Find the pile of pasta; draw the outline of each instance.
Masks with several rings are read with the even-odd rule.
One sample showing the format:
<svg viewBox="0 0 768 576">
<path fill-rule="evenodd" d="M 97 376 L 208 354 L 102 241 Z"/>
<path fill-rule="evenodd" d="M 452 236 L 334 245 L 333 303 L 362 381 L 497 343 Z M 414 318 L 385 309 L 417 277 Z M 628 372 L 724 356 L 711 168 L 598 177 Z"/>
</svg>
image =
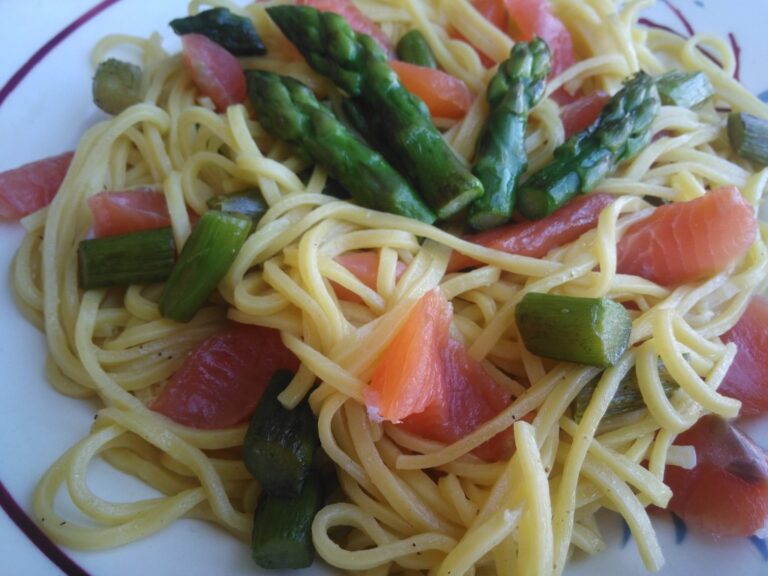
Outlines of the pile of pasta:
<svg viewBox="0 0 768 576">
<path fill-rule="evenodd" d="M 647 506 L 664 506 L 672 494 L 662 480 L 666 465 L 693 466 L 695 456 L 691 447 L 672 446 L 674 439 L 705 413 L 735 416 L 739 404 L 716 391 L 737 350 L 718 339 L 738 318 L 768 276 L 765 227 L 742 263 L 704 281 L 669 289 L 616 271 L 616 243 L 628 226 L 650 213 L 649 196 L 670 202 L 690 200 L 719 185 L 735 185 L 757 209 L 768 175 L 733 157 L 725 136 L 723 107 L 768 117 L 768 110 L 733 78 L 736 61 L 728 43 L 706 34 L 686 38 L 636 24 L 648 1 L 552 0 L 556 12 L 573 36 L 580 61 L 548 84 L 547 95 L 560 89 L 616 92 L 625 78 L 641 68 L 654 75 L 673 68 L 707 73 L 717 96 L 697 111 L 664 105 L 654 123 L 652 144 L 598 187 L 618 197 L 600 216 L 597 228 L 540 259 L 496 252 L 420 222 L 370 210 L 322 193 L 327 176 L 268 135 L 240 104 L 218 113 L 198 94 L 178 54 L 165 53 L 161 37 L 108 36 L 94 49 L 94 64 L 125 44 L 140 49 L 145 77 L 144 102 L 90 128 L 82 138 L 68 174 L 51 207 L 25 219 L 28 232 L 14 262 L 13 281 L 21 305 L 47 334 L 49 380 L 60 393 L 81 398 L 97 396 L 102 404 L 89 435 L 60 457 L 40 480 L 31 506 L 55 541 L 74 548 L 104 549 L 146 537 L 180 517 L 202 518 L 248 540 L 260 488 L 237 457 L 246 429 L 198 430 L 179 425 L 146 408 L 193 347 L 218 329 L 226 319 L 276 328 L 302 365 L 280 399 L 289 408 L 309 394 L 323 448 L 335 464 L 345 500 L 326 505 L 314 520 L 313 540 L 321 558 L 340 569 L 372 574 L 427 572 L 444 576 L 487 572 L 501 574 L 560 574 L 575 549 L 594 555 L 605 547 L 595 515 L 605 508 L 622 514 L 650 571 L 664 564 Z M 209 304 L 185 325 L 161 318 L 157 303 L 162 286 L 133 286 L 121 292 L 77 288 L 77 246 L 92 226 L 86 199 L 97 192 L 150 185 L 163 189 L 176 242 L 181 247 L 191 231 L 190 212 L 202 213 L 210 196 L 258 185 L 269 207 Z M 362 395 L 379 357 L 419 298 L 437 286 L 454 306 L 454 328 L 474 356 L 514 399 L 505 410 L 453 445 L 441 445 L 368 418 Z M 514 324 L 514 305 L 530 291 L 608 298 L 627 304 L 633 319 L 630 347 L 615 366 L 602 373 L 590 405 L 578 423 L 571 418 L 569 405 L 582 387 L 600 373 L 596 368 L 544 360 L 525 351 Z M 394 39 L 415 27 L 427 37 L 440 66 L 480 95 L 493 72 L 482 65 L 474 48 L 448 34 L 452 28 L 498 62 L 507 57 L 513 41 L 475 13 L 467 0 L 361 0 L 356 4 Z M 253 19 L 271 50 L 265 57 L 241 59 L 245 68 L 279 71 L 304 81 L 325 97 L 334 90 L 302 61 L 287 58 L 261 2 L 243 7 L 212 1 Z M 127 503 L 102 500 L 86 485 L 87 467 L 98 456 L 160 491 L 161 497 Z M 543 166 L 565 138 L 557 104 L 547 96 L 532 112 L 527 139 L 531 171 Z M 480 96 L 461 121 L 440 121 L 444 136 L 460 157 L 470 161 L 488 108 Z M 647 409 L 600 422 L 621 377 L 636 368 Z M 375 290 L 367 287 L 333 259 L 341 253 L 373 249 L 381 259 Z M 483 462 L 471 452 L 500 431 L 512 428 L 517 449 L 509 461 Z M 63 518 L 53 503 L 62 486 L 91 524 Z M 471 271 L 445 273 L 452 249 L 483 263 Z M 658 376 L 660 358 L 681 388 L 668 400 Z M 332 280 L 359 294 L 362 304 L 338 300 L 330 286 Z M 407 265 L 397 280 L 397 262 Z M 311 167 L 308 181 L 298 175 Z"/>
</svg>

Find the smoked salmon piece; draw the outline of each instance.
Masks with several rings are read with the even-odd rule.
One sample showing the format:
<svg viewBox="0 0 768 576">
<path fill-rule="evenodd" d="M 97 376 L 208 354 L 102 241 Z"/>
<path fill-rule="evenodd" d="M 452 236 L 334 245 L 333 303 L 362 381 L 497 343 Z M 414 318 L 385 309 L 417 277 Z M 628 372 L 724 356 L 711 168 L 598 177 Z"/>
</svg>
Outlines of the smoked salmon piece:
<svg viewBox="0 0 768 576">
<path fill-rule="evenodd" d="M 440 377 L 440 355 L 448 340 L 448 333 L 452 317 L 452 307 L 436 289 L 421 298 L 414 307 L 392 341 L 379 359 L 370 384 L 364 394 L 369 413 L 375 418 L 397 423 L 412 414 L 422 412 L 433 399 L 437 390 Z"/>
<path fill-rule="evenodd" d="M 584 130 L 590 126 L 597 120 L 606 104 L 610 99 L 610 95 L 602 91 L 598 91 L 588 95 L 583 96 L 572 102 L 562 106 L 560 114 L 564 129 L 566 138 Z"/>
<path fill-rule="evenodd" d="M 746 310 L 734 327 L 721 337 L 724 342 L 734 342 L 738 348 L 737 354 L 723 382 L 718 391 L 727 396 L 735 398 L 743 402 L 739 415 L 755 415 L 768 413 L 768 298 L 761 296 L 754 296 L 750 302 Z"/>
<path fill-rule="evenodd" d="M 664 480 L 674 493 L 667 507 L 692 526 L 716 536 L 749 536 L 764 526 L 768 515 L 768 458 L 765 452 L 744 433 L 730 423 L 711 415 L 703 418 L 689 430 L 678 437 L 674 444 L 694 446 L 697 456 L 697 465 L 690 471 L 672 465 L 666 468 Z"/>
<path fill-rule="evenodd" d="M 509 16 L 517 32 L 514 36 L 517 41 L 529 41 L 537 36 L 546 41 L 552 52 L 552 66 L 550 77 L 553 78 L 572 66 L 577 61 L 572 36 L 561 20 L 555 15 L 550 0 L 505 0 Z"/>
<path fill-rule="evenodd" d="M 618 244 L 617 271 L 623 274 L 637 275 L 664 286 L 675 286 L 703 279 L 721 272 L 730 264 L 742 258 L 756 239 L 757 229 L 757 219 L 753 209 L 734 186 L 726 186 L 711 191 L 701 197 L 691 201 L 674 203 L 659 207 L 648 218 L 636 223 L 629 228 Z"/>
<path fill-rule="evenodd" d="M 218 112 L 223 112 L 229 106 L 243 102 L 247 95 L 247 87 L 244 73 L 236 57 L 207 37 L 200 34 L 184 34 L 181 39 L 183 48 L 183 61 L 193 81 L 204 95 L 210 98 L 215 105 Z"/>
<path fill-rule="evenodd" d="M 149 408 L 181 424 L 199 429 L 221 429 L 233 427 L 247 420 L 256 408 L 273 374 L 280 369 L 295 372 L 299 366 L 299 360 L 283 343 L 278 330 L 264 327 L 228 322 L 225 326 L 198 345 L 187 357 L 182 365 L 173 375 Z"/>
<path fill-rule="evenodd" d="M 32 162 L 7 171 L 0 174 L 0 219 L 18 219 L 49 205 L 62 183 L 74 155 L 72 151 L 63 154 Z"/>
<path fill-rule="evenodd" d="M 377 287 L 377 281 L 379 261 L 379 253 L 372 251 L 357 251 L 355 252 L 346 252 L 335 257 L 334 260 L 343 266 L 360 280 L 364 284 L 375 291 Z M 341 300 L 363 304 L 363 301 L 357 294 L 335 282 L 331 282 L 337 297 Z M 405 264 L 398 261 L 396 267 L 396 277 L 398 280 L 406 268 Z"/>
<path fill-rule="evenodd" d="M 464 237 L 467 241 L 508 253 L 539 258 L 543 257 L 553 249 L 578 239 L 583 234 L 596 226 L 601 212 L 607 206 L 613 202 L 614 196 L 604 193 L 596 193 L 577 197 L 561 208 L 540 220 L 515 223 Z M 454 252 L 449 262 L 448 272 L 454 272 L 469 267 L 482 265 L 481 263 L 467 256 Z"/>
<path fill-rule="evenodd" d="M 447 444 L 460 440 L 507 407 L 511 401 L 510 394 L 492 379 L 479 362 L 471 357 L 463 343 L 450 337 L 449 331 L 452 318 L 452 306 L 437 289 L 428 293 L 418 302 L 397 334 L 379 360 L 370 385 L 364 392 L 365 402 L 372 417 L 396 423 L 410 433 Z M 513 437 L 509 429 L 477 448 L 474 454 L 486 460 L 493 461 L 509 456 L 513 449 Z"/>
<path fill-rule="evenodd" d="M 440 70 L 419 66 L 406 62 L 394 60 L 390 62 L 390 66 L 398 75 L 404 87 L 423 101 L 427 106 L 432 117 L 459 119 L 464 117 L 473 103 L 474 97 L 465 83 L 460 79 Z"/>
<path fill-rule="evenodd" d="M 165 197 L 161 192 L 154 188 L 144 187 L 136 189 L 114 192 L 100 192 L 86 200 L 93 213 L 93 226 L 94 234 L 97 238 L 169 226 L 171 222 Z"/>
</svg>

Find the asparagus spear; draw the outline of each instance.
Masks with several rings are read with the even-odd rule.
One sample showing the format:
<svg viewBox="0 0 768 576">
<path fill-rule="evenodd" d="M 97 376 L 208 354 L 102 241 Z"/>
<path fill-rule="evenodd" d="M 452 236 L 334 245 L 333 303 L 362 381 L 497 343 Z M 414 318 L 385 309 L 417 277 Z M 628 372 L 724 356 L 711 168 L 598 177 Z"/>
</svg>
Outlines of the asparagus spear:
<svg viewBox="0 0 768 576">
<path fill-rule="evenodd" d="M 603 418 L 609 418 L 637 410 L 645 406 L 639 387 L 636 371 L 631 369 L 620 382 L 615 394 L 610 403 Z M 575 421 L 579 423 L 591 400 L 602 375 L 598 375 L 583 387 L 572 403 L 573 415 Z M 661 361 L 659 361 L 659 376 L 666 396 L 670 397 L 678 388 L 677 384 Z"/>
<path fill-rule="evenodd" d="M 318 102 L 310 89 L 296 80 L 267 72 L 257 71 L 247 71 L 249 97 L 261 124 L 270 134 L 285 141 L 310 160 L 324 167 L 330 176 L 342 184 L 359 203 L 372 208 L 402 215 L 430 223 L 436 218 L 401 175 L 390 166 L 384 158 L 354 135 L 325 107 Z"/>
<path fill-rule="evenodd" d="M 525 295 L 515 308 L 515 317 L 519 333 L 527 350 L 534 354 L 548 358 L 607 368 L 615 364 L 627 348 L 631 331 L 631 319 L 622 305 L 607 299 L 572 297 L 532 292 Z"/>
<path fill-rule="evenodd" d="M 473 228 L 482 230 L 495 227 L 507 222 L 511 216 L 514 206 L 515 191 L 520 177 L 527 168 L 527 153 L 525 147 L 525 136 L 529 111 L 541 99 L 551 66 L 551 54 L 547 43 L 537 37 L 529 43 L 516 43 L 509 58 L 500 65 L 498 71 L 489 84 L 486 95 L 490 108 L 484 129 L 478 144 L 477 157 L 473 172 L 483 184 L 484 194 L 471 205 L 469 213 L 469 223 Z"/>
<path fill-rule="evenodd" d="M 396 50 L 397 55 L 400 60 L 417 65 L 433 69 L 437 69 L 437 64 L 433 54 L 425 38 L 419 30 L 413 29 L 403 35 L 397 43 Z"/>
<path fill-rule="evenodd" d="M 570 138 L 556 150 L 552 162 L 531 176 L 518 191 L 518 207 L 523 216 L 530 219 L 540 219 L 566 203 L 577 194 L 590 191 L 622 161 L 634 157 L 650 140 L 650 126 L 660 106 L 659 95 L 654 81 L 649 75 L 641 71 L 626 81 L 625 86 L 609 101 L 598 119 L 592 126 Z"/>
<path fill-rule="evenodd" d="M 329 77 L 350 96 L 355 99 L 384 147 L 383 154 L 412 181 L 429 206 L 441 220 L 460 211 L 483 193 L 482 185 L 463 164 L 433 125 L 426 105 L 403 87 L 397 75 L 388 65 L 386 55 L 371 37 L 355 32 L 341 16 L 330 12 L 320 12 L 312 7 L 284 5 L 267 8 L 267 12 L 286 36 L 296 45 L 312 68 Z"/>
<path fill-rule="evenodd" d="M 177 35 L 195 33 L 204 35 L 233 54 L 239 56 L 265 55 L 267 51 L 259 35 L 250 19 L 232 13 L 228 8 L 219 7 L 202 11 L 195 15 L 172 20 L 169 24 Z"/>
</svg>

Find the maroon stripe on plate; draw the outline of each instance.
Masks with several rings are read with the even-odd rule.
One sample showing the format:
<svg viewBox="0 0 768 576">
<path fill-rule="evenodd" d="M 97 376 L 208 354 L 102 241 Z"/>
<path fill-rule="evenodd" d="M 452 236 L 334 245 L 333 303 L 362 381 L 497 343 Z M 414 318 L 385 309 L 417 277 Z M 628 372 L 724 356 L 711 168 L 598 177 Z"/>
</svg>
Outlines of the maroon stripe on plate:
<svg viewBox="0 0 768 576">
<path fill-rule="evenodd" d="M 34 522 L 14 499 L 2 483 L 0 481 L 0 506 L 26 536 L 33 543 L 57 566 L 68 576 L 89 576 L 87 572 L 83 569 L 55 544 L 50 539 Z"/>
<path fill-rule="evenodd" d="M 49 538 L 15 500 L 0 480 L 0 507 L 33 544 L 68 576 L 89 576 L 89 574 L 74 561 Z M 0 90 L 0 106 L 5 101 L 27 75 L 56 47 L 71 34 L 106 9 L 121 0 L 103 0 L 67 26 L 47 42 L 28 59 L 13 75 Z"/>
<path fill-rule="evenodd" d="M 0 106 L 18 85 L 41 60 L 52 50 L 71 34 L 94 17 L 106 9 L 121 0 L 104 0 L 86 12 L 53 37 L 36 52 L 24 63 L 0 90 Z"/>
</svg>

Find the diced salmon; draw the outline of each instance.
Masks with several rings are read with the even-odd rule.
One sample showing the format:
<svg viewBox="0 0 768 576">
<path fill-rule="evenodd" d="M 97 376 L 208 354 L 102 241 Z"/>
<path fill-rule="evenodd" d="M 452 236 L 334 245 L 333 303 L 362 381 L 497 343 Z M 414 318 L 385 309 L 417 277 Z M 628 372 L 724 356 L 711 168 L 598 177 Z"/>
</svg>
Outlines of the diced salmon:
<svg viewBox="0 0 768 576">
<path fill-rule="evenodd" d="M 764 526 L 768 517 L 768 458 L 765 452 L 745 434 L 733 425 L 714 416 L 707 416 L 676 439 L 676 444 L 694 446 L 697 456 L 697 464 L 692 471 L 669 465 L 666 469 L 664 480 L 674 492 L 668 507 L 692 526 L 716 536 L 749 536 Z"/>
<path fill-rule="evenodd" d="M 112 192 L 101 192 L 89 198 L 88 202 L 93 214 L 93 229 L 95 237 L 102 237 L 170 226 L 170 218 L 165 197 L 162 193 L 153 188 L 144 187 L 131 190 Z"/>
<path fill-rule="evenodd" d="M 371 289 L 376 290 L 378 273 L 379 259 L 379 253 L 372 251 L 356 251 L 354 252 L 347 252 L 335 257 L 336 261 L 343 266 L 359 279 L 364 284 Z M 339 299 L 351 302 L 363 303 L 362 299 L 355 293 L 349 290 L 337 283 L 331 282 L 336 294 Z M 396 279 L 398 279 L 404 271 L 406 267 L 404 263 L 398 261 L 396 267 Z"/>
<path fill-rule="evenodd" d="M 447 345 L 442 351 L 442 376 L 436 397 L 423 412 L 413 414 L 405 418 L 401 424 L 402 428 L 414 434 L 448 444 L 458 441 L 495 416 L 507 407 L 511 402 L 510 394 L 495 382 L 480 364 L 470 356 L 464 344 L 454 339 L 449 339 Z M 476 449 L 473 453 L 488 461 L 494 461 L 510 456 L 515 446 L 511 429 L 496 436 Z"/>
<path fill-rule="evenodd" d="M 625 233 L 618 245 L 617 269 L 619 273 L 636 275 L 666 286 L 674 286 L 703 279 L 721 272 L 729 265 L 741 259 L 756 239 L 757 223 L 755 212 L 734 186 L 727 186 L 710 191 L 706 195 L 691 201 L 674 203 L 657 208 L 650 217 L 634 224 Z"/>
<path fill-rule="evenodd" d="M 576 61 L 575 52 L 571 35 L 563 23 L 554 13 L 549 0 L 505 0 L 510 19 L 518 32 L 515 36 L 516 40 L 529 41 L 538 36 L 547 42 L 552 52 L 552 66 L 551 77 L 555 77 L 573 65 Z"/>
<path fill-rule="evenodd" d="M 577 99 L 561 108 L 560 116 L 563 124 L 566 138 L 584 130 L 593 124 L 597 120 L 610 97 L 606 92 L 598 91 Z"/>
<path fill-rule="evenodd" d="M 369 412 L 373 417 L 397 423 L 405 430 L 422 437 L 448 444 L 458 441 L 506 408 L 511 400 L 509 393 L 496 383 L 479 363 L 470 356 L 464 344 L 449 335 L 452 312 L 451 305 L 437 289 L 428 293 L 418 302 L 397 334 L 379 360 L 370 385 L 364 395 Z M 475 450 L 475 454 L 491 462 L 509 456 L 514 448 L 511 429 L 498 435 Z"/>
<path fill-rule="evenodd" d="M 602 210 L 614 201 L 614 196 L 604 193 L 595 193 L 576 198 L 555 212 L 540 220 L 509 224 L 495 229 L 464 237 L 468 241 L 508 253 L 541 258 L 555 248 L 576 240 L 583 234 L 596 226 Z M 470 257 L 454 252 L 449 262 L 448 271 L 452 272 L 481 264 Z"/>
<path fill-rule="evenodd" d="M 0 174 L 0 219 L 19 219 L 46 206 L 51 202 L 61 185 L 74 155 L 72 151 L 63 154 L 32 162 L 7 171 Z"/>
<path fill-rule="evenodd" d="M 434 399 L 440 385 L 440 355 L 448 340 L 448 333 L 452 317 L 452 307 L 438 290 L 432 290 L 418 301 L 392 341 L 379 359 L 370 384 L 365 391 L 366 404 L 373 417 L 398 423 L 411 414 L 423 412 Z"/>
<path fill-rule="evenodd" d="M 278 331 L 273 329 L 230 322 L 195 348 L 186 359 L 183 365 L 177 370 L 151 405 L 151 409 L 167 416 L 178 423 L 200 429 L 217 429 L 230 428 L 248 419 L 255 409 L 274 372 L 281 369 L 296 371 L 299 365 L 297 357 L 285 347 Z"/>
<path fill-rule="evenodd" d="M 231 105 L 243 102 L 247 94 L 247 87 L 244 73 L 237 59 L 225 49 L 205 36 L 198 34 L 184 34 L 181 39 L 183 48 L 183 60 L 194 82 L 203 94 L 209 97 L 215 104 L 217 111 L 221 112 Z"/>
<path fill-rule="evenodd" d="M 389 64 L 398 75 L 402 83 L 407 90 L 421 99 L 428 107 L 432 117 L 458 119 L 464 117 L 472 104 L 474 97 L 465 83 L 461 80 L 445 72 L 400 61 L 392 60 Z"/>
<path fill-rule="evenodd" d="M 761 296 L 754 296 L 750 302 L 746 310 L 734 327 L 723 335 L 722 341 L 735 343 L 738 348 L 737 354 L 719 390 L 724 395 L 736 398 L 742 402 L 740 415 L 753 415 L 768 413 L 768 298 Z"/>
</svg>

